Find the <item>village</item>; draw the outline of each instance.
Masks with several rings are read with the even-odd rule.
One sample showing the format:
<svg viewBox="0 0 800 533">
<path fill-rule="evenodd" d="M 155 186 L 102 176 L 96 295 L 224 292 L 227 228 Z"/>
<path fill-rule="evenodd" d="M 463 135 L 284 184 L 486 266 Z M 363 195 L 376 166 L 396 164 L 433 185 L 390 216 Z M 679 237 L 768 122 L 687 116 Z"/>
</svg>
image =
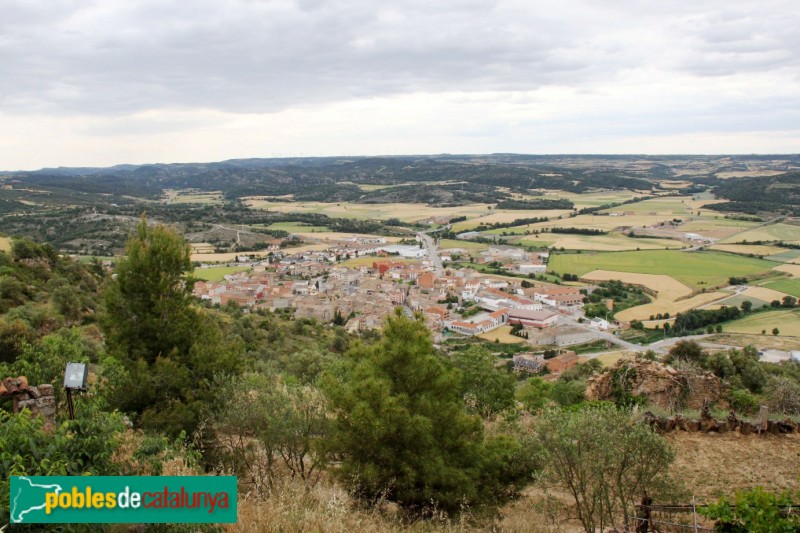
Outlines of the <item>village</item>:
<svg viewBox="0 0 800 533">
<path fill-rule="evenodd" d="M 585 319 L 583 315 L 584 298 L 595 287 L 558 285 L 530 279 L 547 269 L 548 252 L 527 252 L 518 247 L 492 246 L 481 252 L 472 251 L 470 259 L 479 264 L 501 264 L 508 272 L 527 276 L 516 277 L 485 274 L 471 268 L 448 267 L 453 258 L 471 253 L 464 249 L 450 249 L 442 253 L 419 237 L 416 244 L 387 244 L 381 237 L 354 237 L 332 243 L 324 250 L 294 252 L 290 249 L 277 249 L 266 259 L 251 260 L 246 257 L 239 258 L 250 266 L 249 271 L 226 275 L 220 282 L 199 281 L 194 288 L 194 295 L 214 305 L 237 305 L 247 312 L 261 310 L 291 310 L 295 319 L 314 319 L 323 323 L 336 323 L 352 333 L 381 328 L 387 318 L 399 306 L 409 315 L 421 313 L 436 343 L 457 336 L 476 337 L 495 342 L 501 337 L 529 345 L 532 351 L 577 345 L 611 337 L 607 331 L 620 327 L 599 317 Z"/>
</svg>

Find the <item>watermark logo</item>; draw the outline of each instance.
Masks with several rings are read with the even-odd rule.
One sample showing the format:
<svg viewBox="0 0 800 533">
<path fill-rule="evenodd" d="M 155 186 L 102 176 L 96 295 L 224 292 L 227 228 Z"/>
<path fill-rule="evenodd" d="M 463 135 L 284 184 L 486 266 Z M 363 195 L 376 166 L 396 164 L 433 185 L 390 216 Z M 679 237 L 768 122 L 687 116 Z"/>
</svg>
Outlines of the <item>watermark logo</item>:
<svg viewBox="0 0 800 533">
<path fill-rule="evenodd" d="M 116 476 L 81 477 L 65 476 L 12 476 L 10 480 L 10 517 L 12 523 L 233 523 L 237 520 L 237 478 L 230 476 L 154 476 L 150 477 Z"/>
</svg>

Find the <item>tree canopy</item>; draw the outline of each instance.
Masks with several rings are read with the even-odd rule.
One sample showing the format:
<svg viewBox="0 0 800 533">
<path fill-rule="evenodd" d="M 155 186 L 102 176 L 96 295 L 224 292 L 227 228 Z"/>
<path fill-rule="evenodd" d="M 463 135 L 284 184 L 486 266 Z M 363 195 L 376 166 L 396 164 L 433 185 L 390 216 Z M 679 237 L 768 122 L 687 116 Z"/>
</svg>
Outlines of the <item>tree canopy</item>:
<svg viewBox="0 0 800 533">
<path fill-rule="evenodd" d="M 509 488 L 527 477 L 526 460 L 515 460 L 524 453 L 521 447 L 507 436 L 485 441 L 480 417 L 466 413 L 458 371 L 448 368 L 436 354 L 428 331 L 421 318 L 407 318 L 399 312 L 389 319 L 381 341 L 371 346 L 358 344 L 349 350 L 343 363 L 327 372 L 321 381 L 336 415 L 334 430 L 328 441 L 329 450 L 342 459 L 337 474 L 355 493 L 369 500 L 385 498 L 411 510 L 422 511 L 432 506 L 443 511 L 457 511 L 462 505 L 487 503 L 514 490 Z"/>
<path fill-rule="evenodd" d="M 189 247 L 180 235 L 163 225 L 149 226 L 143 216 L 136 233 L 128 242 L 125 258 L 118 263 L 116 275 L 106 288 L 105 297 L 107 311 L 102 322 L 109 350 L 124 363 L 127 373 L 118 383 L 118 392 L 113 396 L 120 409 L 140 415 L 143 425 L 160 429 L 172 435 L 194 428 L 209 396 L 214 375 L 236 372 L 237 366 L 232 346 L 224 344 L 219 326 L 213 318 L 192 304 L 193 281 Z"/>
</svg>

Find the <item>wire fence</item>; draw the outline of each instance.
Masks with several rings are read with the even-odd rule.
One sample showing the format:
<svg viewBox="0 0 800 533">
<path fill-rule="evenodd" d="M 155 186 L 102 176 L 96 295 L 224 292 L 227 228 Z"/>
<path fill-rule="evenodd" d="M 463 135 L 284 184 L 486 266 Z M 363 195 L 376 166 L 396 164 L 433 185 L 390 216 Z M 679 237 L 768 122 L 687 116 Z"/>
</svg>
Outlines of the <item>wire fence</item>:
<svg viewBox="0 0 800 533">
<path fill-rule="evenodd" d="M 698 509 L 708 508 L 708 504 L 698 504 L 693 501 L 691 504 L 653 504 L 649 497 L 645 496 L 640 504 L 636 506 L 637 514 L 634 520 L 636 533 L 644 533 L 653 532 L 662 533 L 684 531 L 717 531 L 709 520 L 698 513 Z M 800 514 L 800 505 L 791 504 L 779 506 L 783 514 L 787 516 Z M 735 510 L 736 506 L 730 505 L 731 510 Z"/>
</svg>

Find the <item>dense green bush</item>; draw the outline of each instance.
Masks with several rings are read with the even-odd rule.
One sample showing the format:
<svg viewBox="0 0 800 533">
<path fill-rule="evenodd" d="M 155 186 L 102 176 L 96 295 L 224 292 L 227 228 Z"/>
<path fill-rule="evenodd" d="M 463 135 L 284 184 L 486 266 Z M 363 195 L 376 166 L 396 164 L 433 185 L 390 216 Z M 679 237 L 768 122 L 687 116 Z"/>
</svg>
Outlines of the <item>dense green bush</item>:
<svg viewBox="0 0 800 533">
<path fill-rule="evenodd" d="M 515 461 L 517 447 L 510 436 L 484 437 L 481 418 L 467 413 L 462 393 L 460 373 L 444 364 L 433 347 L 429 332 L 421 317 L 408 319 L 399 312 L 388 320 L 382 339 L 372 346 L 356 345 L 347 352 L 345 360 L 329 369 L 320 380 L 336 417 L 331 436 L 326 441 L 328 450 L 342 460 L 336 474 L 355 494 L 371 502 L 383 498 L 397 503 L 416 514 L 429 512 L 434 508 L 451 514 L 466 506 L 494 505 L 515 493 L 529 480 L 530 470 Z"/>
</svg>

